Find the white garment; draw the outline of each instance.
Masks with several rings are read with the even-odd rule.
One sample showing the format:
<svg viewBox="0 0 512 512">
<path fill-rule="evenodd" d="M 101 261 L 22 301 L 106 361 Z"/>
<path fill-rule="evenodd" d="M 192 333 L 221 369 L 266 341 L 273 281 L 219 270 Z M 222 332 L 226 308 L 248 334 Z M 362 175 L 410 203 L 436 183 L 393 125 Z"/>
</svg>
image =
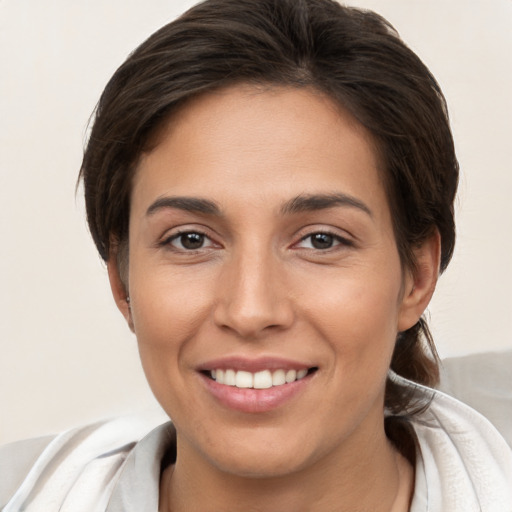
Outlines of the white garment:
<svg viewBox="0 0 512 512">
<path fill-rule="evenodd" d="M 448 358 L 443 360 L 442 367 L 440 389 L 448 394 L 457 398 L 478 411 L 491 421 L 512 448 L 512 350 L 498 352 L 488 352 Z"/>
<path fill-rule="evenodd" d="M 160 425 L 144 437 L 144 433 L 148 431 L 148 421 L 119 419 L 66 432 L 54 438 L 17 442 L 0 449 L 0 508 L 4 512 L 157 512 L 161 460 L 164 453 L 175 450 L 175 432 L 171 423 Z M 417 385 L 417 395 L 433 399 L 429 407 L 411 420 L 419 442 L 415 475 L 415 490 L 410 512 L 512 512 L 512 451 L 497 431 L 483 416 L 451 397 Z M 403 385 L 409 388 L 414 385 L 403 379 L 394 377 Z"/>
</svg>

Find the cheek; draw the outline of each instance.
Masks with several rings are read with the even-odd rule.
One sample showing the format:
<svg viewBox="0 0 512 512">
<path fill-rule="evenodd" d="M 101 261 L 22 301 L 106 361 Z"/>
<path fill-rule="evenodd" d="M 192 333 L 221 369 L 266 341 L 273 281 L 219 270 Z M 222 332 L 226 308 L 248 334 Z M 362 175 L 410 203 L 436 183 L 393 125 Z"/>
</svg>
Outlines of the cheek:
<svg viewBox="0 0 512 512">
<path fill-rule="evenodd" d="M 343 323 L 345 329 L 363 330 L 384 328 L 396 330 L 398 317 L 401 287 L 401 277 L 399 269 L 388 268 L 368 269 L 364 268 L 356 272 L 341 270 L 325 277 L 320 287 L 320 279 L 312 278 L 312 283 L 308 286 L 309 309 L 325 317 L 324 325 L 335 327 L 339 323 Z"/>
<path fill-rule="evenodd" d="M 373 370 L 382 372 L 387 370 L 397 335 L 401 276 L 400 267 L 388 267 L 387 272 L 364 271 L 357 274 L 340 272 L 338 278 L 334 277 L 324 280 L 324 286 L 313 293 L 308 294 L 308 300 L 305 314 L 324 340 L 328 340 L 332 351 L 338 361 L 337 368 L 349 369 L 351 374 L 365 376 Z M 316 288 L 312 286 L 308 288 L 312 291 Z"/>
<path fill-rule="evenodd" d="M 211 301 L 211 291 L 207 287 L 208 280 L 198 272 L 174 270 L 172 273 L 164 264 L 160 268 L 152 266 L 150 270 L 144 271 L 151 265 L 138 265 L 134 262 L 131 269 L 130 292 L 132 302 L 134 326 L 140 342 L 164 348 L 177 345 L 185 339 L 202 322 Z"/>
<path fill-rule="evenodd" d="M 362 290 L 356 286 L 353 290 L 349 283 L 345 283 L 345 289 L 340 295 L 340 301 L 336 309 L 332 303 L 329 310 L 325 307 L 324 311 L 329 311 L 330 321 L 321 323 L 322 337 L 329 341 L 334 364 L 330 368 L 330 379 L 334 383 L 331 409 L 342 411 L 352 411 L 352 427 L 355 428 L 372 410 L 380 413 L 384 400 L 386 380 L 396 339 L 396 313 L 397 289 L 393 287 L 385 287 Z M 337 416 L 332 421 L 336 423 L 342 420 Z"/>
<path fill-rule="evenodd" d="M 205 322 L 211 301 L 211 293 L 198 282 L 202 280 L 196 277 L 182 279 L 178 272 L 171 276 L 165 269 L 143 272 L 144 266 L 138 266 L 136 261 L 131 261 L 131 270 L 130 291 L 133 323 L 142 364 L 150 385 L 157 396 L 161 394 L 158 389 L 180 386 L 185 363 L 182 355 L 197 332 Z"/>
</svg>

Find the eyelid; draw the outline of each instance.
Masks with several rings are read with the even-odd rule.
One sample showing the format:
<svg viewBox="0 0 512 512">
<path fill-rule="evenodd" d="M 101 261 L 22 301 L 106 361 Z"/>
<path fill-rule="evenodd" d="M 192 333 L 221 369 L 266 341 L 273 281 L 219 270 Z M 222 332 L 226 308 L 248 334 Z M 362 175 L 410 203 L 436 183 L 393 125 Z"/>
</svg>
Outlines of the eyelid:
<svg viewBox="0 0 512 512">
<path fill-rule="evenodd" d="M 203 233 L 196 231 L 186 231 L 182 232 L 179 232 L 171 236 L 167 240 L 167 244 L 173 246 L 173 242 L 180 240 L 183 235 L 194 234 L 198 235 L 203 237 L 204 244 L 199 248 L 197 249 L 177 248 L 178 250 L 182 250 L 186 252 L 193 252 L 196 250 L 200 250 L 208 248 L 213 246 L 214 244 L 210 237 Z"/>
<path fill-rule="evenodd" d="M 299 236 L 299 240 L 292 245 L 295 249 L 300 243 L 317 234 L 322 234 L 331 236 L 337 242 L 333 246 L 326 249 L 317 249 L 312 247 L 304 249 L 313 250 L 320 252 L 325 252 L 336 249 L 338 246 L 353 247 L 355 244 L 353 237 L 345 232 L 346 235 L 342 234 L 337 230 L 333 228 L 310 226 L 312 227 L 307 228 L 307 233 L 302 230 L 302 232 Z"/>
<path fill-rule="evenodd" d="M 212 247 L 220 247 L 220 245 L 211 234 L 211 230 L 207 229 L 207 228 L 195 225 L 186 225 L 184 226 L 179 226 L 167 230 L 157 243 L 158 247 L 166 247 L 171 248 L 178 252 L 194 253 L 195 251 L 199 251 L 205 249 L 209 249 Z M 177 248 L 172 245 L 172 241 L 179 239 L 182 235 L 192 233 L 199 234 L 209 241 L 208 245 L 195 250 L 193 249 Z"/>
</svg>

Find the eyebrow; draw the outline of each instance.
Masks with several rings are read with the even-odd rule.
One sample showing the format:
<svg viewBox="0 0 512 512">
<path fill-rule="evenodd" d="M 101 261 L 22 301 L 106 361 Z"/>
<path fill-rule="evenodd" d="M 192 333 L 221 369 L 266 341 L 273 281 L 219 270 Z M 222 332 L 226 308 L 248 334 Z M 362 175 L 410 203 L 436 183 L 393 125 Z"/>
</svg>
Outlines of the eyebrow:
<svg viewBox="0 0 512 512">
<path fill-rule="evenodd" d="M 215 202 L 205 199 L 190 197 L 163 197 L 158 199 L 150 205 L 146 212 L 146 216 L 150 216 L 163 209 L 172 208 L 196 213 L 200 213 L 208 215 L 221 216 L 221 210 Z"/>
<path fill-rule="evenodd" d="M 281 214 L 285 215 L 318 210 L 322 210 L 338 206 L 349 207 L 358 209 L 373 217 L 372 212 L 367 205 L 355 197 L 342 193 L 337 193 L 333 194 L 302 194 L 286 202 L 281 208 Z M 171 208 L 208 215 L 217 216 L 222 216 L 221 208 L 213 201 L 200 198 L 181 196 L 166 196 L 158 199 L 147 208 L 146 216 L 150 216 L 163 209 Z"/>
<path fill-rule="evenodd" d="M 349 207 L 358 209 L 373 217 L 372 212 L 368 206 L 360 200 L 352 196 L 342 193 L 336 193 L 332 194 L 308 194 L 300 195 L 286 202 L 281 209 L 282 215 L 326 209 L 338 206 Z"/>
</svg>

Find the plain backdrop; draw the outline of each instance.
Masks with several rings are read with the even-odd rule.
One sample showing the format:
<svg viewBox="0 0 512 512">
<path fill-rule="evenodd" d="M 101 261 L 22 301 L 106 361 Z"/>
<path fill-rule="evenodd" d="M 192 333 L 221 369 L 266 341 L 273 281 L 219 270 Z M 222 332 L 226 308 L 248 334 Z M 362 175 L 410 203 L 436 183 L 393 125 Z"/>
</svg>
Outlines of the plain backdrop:
<svg viewBox="0 0 512 512">
<path fill-rule="evenodd" d="M 140 367 L 135 340 L 111 300 L 105 269 L 96 253 L 85 224 L 83 202 L 75 187 L 89 117 L 107 80 L 136 45 L 195 2 L 180 0 L 0 0 L 0 442 L 49 433 L 114 415 L 157 409 Z M 431 323 L 441 357 L 512 348 L 509 325 L 512 314 L 512 208 L 510 204 L 512 185 L 511 159 L 512 153 L 512 0 L 361 0 L 348 3 L 374 9 L 389 19 L 437 77 L 447 97 L 462 173 L 457 208 L 458 242 L 454 261 L 439 283 L 437 294 L 430 308 Z"/>
</svg>

